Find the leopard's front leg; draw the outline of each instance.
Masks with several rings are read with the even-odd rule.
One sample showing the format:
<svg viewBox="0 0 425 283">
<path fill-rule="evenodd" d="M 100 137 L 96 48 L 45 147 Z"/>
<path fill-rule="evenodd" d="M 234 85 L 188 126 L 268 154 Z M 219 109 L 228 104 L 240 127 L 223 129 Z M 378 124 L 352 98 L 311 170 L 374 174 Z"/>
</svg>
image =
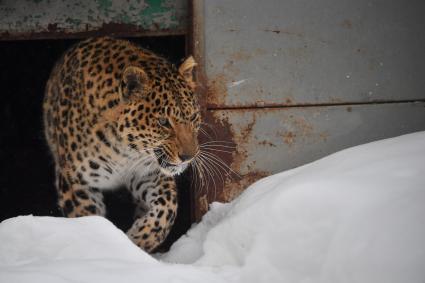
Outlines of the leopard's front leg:
<svg viewBox="0 0 425 283">
<path fill-rule="evenodd" d="M 148 209 L 145 214 L 138 217 L 128 231 L 127 234 L 132 241 L 147 252 L 151 252 L 162 243 L 170 231 L 175 219 L 177 211 L 177 194 L 175 180 L 171 177 L 155 174 L 155 175 L 145 177 L 139 180 L 132 180 L 129 188 L 138 203 L 139 202 Z"/>
</svg>

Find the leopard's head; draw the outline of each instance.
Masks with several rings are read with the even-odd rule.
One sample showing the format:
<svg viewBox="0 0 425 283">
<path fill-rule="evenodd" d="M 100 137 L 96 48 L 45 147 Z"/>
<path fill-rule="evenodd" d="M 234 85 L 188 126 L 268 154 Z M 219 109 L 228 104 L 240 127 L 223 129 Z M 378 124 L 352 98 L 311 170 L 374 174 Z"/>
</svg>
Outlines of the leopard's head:
<svg viewBox="0 0 425 283">
<path fill-rule="evenodd" d="M 189 57 L 177 68 L 160 57 L 149 61 L 149 64 L 142 66 L 127 66 L 123 72 L 120 88 L 121 113 L 118 119 L 118 133 L 122 138 L 122 142 L 134 153 L 147 153 L 157 161 L 162 171 L 169 176 L 181 173 L 199 153 L 198 134 L 201 123 L 200 109 L 197 97 L 194 92 L 193 69 L 196 64 L 193 58 Z"/>
</svg>

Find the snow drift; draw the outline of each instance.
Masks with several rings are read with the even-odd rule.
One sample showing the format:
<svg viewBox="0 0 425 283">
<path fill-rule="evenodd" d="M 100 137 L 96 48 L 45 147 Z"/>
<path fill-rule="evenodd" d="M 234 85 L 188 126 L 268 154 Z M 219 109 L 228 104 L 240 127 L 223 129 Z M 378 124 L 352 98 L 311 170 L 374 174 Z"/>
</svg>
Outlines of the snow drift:
<svg viewBox="0 0 425 283">
<path fill-rule="evenodd" d="M 364 145 L 345 150 L 304 166 L 263 179 L 251 186 L 238 198 L 230 204 L 213 204 L 209 213 L 183 237 L 175 243 L 167 254 L 158 255 L 156 260 L 137 248 L 107 220 L 97 217 L 70 219 L 25 216 L 6 220 L 0 224 L 0 282 L 229 282 L 425 282 L 425 131 Z"/>
</svg>

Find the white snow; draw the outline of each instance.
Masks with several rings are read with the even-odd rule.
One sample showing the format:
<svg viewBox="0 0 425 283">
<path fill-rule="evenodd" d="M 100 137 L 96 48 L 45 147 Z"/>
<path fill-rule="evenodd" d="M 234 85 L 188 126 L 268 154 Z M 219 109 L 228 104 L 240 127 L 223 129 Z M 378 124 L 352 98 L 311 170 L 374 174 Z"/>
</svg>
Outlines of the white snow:
<svg viewBox="0 0 425 283">
<path fill-rule="evenodd" d="M 425 282 L 425 131 L 347 149 L 307 165 L 262 179 L 248 188 L 240 197 L 228 204 L 214 203 L 201 222 L 175 243 L 167 254 L 151 257 L 133 245 L 122 232 L 105 219 L 98 217 L 72 219 L 25 216 L 10 219 L 0 223 L 0 282 L 292 282 L 386 282 Z"/>
</svg>

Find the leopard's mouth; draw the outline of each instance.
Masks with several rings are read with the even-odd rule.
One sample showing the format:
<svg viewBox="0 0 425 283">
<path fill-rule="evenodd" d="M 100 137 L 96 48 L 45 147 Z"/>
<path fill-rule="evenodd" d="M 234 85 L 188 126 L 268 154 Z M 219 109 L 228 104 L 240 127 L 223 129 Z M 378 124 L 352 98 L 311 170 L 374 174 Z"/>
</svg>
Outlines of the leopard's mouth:
<svg viewBox="0 0 425 283">
<path fill-rule="evenodd" d="M 154 153 L 160 167 L 165 174 L 173 176 L 176 175 L 180 174 L 187 168 L 188 164 L 186 163 L 177 164 L 171 163 L 167 157 L 165 152 L 161 149 L 154 149 Z"/>
</svg>

